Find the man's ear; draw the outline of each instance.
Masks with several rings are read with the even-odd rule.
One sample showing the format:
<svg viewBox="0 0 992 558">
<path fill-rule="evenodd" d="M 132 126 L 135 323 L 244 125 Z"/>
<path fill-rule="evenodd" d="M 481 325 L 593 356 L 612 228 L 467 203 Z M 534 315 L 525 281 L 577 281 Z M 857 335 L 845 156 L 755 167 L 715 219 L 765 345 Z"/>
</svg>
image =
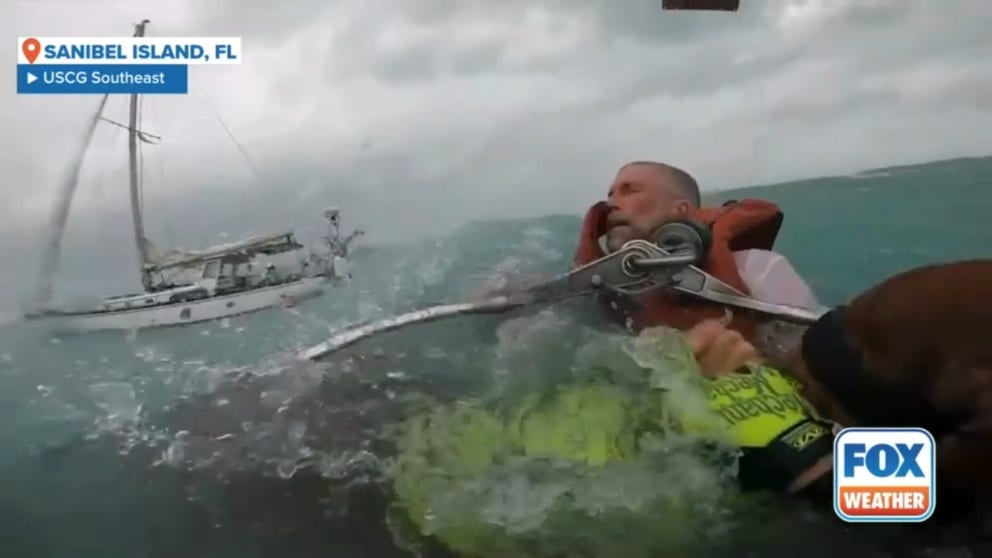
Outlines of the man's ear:
<svg viewBox="0 0 992 558">
<path fill-rule="evenodd" d="M 686 200 L 676 200 L 675 204 L 672 211 L 673 213 L 672 217 L 683 217 L 689 214 L 693 206 Z"/>
</svg>

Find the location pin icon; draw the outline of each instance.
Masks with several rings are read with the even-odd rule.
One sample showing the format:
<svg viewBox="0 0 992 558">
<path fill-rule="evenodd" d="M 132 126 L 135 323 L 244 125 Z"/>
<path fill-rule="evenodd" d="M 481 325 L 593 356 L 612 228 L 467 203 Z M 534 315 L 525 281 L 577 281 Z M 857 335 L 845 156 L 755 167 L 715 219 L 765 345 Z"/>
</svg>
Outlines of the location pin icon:
<svg viewBox="0 0 992 558">
<path fill-rule="evenodd" d="M 27 38 L 22 44 L 22 52 L 29 63 L 33 64 L 41 50 L 40 42 L 34 38 Z"/>
</svg>

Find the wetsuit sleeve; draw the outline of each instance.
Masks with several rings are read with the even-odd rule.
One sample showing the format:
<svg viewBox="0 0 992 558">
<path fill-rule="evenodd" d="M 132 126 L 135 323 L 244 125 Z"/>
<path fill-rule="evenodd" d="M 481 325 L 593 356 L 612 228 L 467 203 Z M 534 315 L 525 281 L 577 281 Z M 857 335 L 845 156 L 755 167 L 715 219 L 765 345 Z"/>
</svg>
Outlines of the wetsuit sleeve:
<svg viewBox="0 0 992 558">
<path fill-rule="evenodd" d="M 766 489 L 784 491 L 803 473 L 807 471 L 824 457 L 830 455 L 833 449 L 833 435 L 831 425 L 814 419 L 808 418 L 778 436 L 770 443 L 764 446 L 742 448 L 742 455 L 739 462 L 739 480 L 743 490 Z"/>
</svg>

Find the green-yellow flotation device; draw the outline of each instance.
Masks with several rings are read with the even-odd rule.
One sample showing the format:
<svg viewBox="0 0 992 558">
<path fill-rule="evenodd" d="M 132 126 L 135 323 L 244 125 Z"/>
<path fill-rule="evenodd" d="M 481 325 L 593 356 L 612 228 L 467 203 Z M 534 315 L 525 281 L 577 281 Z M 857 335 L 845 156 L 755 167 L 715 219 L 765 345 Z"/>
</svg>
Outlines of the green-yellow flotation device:
<svg viewBox="0 0 992 558">
<path fill-rule="evenodd" d="M 700 515 L 737 501 L 731 488 L 737 481 L 733 465 L 743 448 L 739 474 L 752 486 L 779 488 L 791 481 L 787 451 L 766 449 L 780 445 L 798 454 L 818 440 L 828 440 L 829 429 L 811 416 L 793 381 L 771 369 L 759 366 L 715 381 L 703 379 L 680 336 L 655 332 L 622 341 L 625 353 L 644 371 L 641 383 L 592 379 L 561 386 L 550 393 L 528 395 L 508 406 L 472 401 L 437 407 L 406 421 L 397 435 L 399 453 L 391 474 L 397 498 L 389 518 L 399 539 L 408 543 L 428 534 L 465 557 L 637 556 L 677 552 L 698 534 Z M 758 456 L 747 466 L 749 451 Z"/>
</svg>

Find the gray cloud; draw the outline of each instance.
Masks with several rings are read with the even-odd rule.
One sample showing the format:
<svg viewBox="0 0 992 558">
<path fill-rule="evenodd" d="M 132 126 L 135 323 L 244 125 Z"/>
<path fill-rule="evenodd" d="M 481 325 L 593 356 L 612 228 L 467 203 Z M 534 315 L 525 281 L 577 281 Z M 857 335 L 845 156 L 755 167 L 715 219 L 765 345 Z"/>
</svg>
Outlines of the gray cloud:
<svg viewBox="0 0 992 558">
<path fill-rule="evenodd" d="M 146 203 L 152 235 L 161 245 L 215 242 L 220 231 L 235 235 L 312 223 L 320 206 L 338 203 L 375 241 L 442 232 L 471 219 L 579 212 L 603 192 L 616 167 L 628 159 L 665 159 L 696 174 L 706 189 L 857 171 L 864 168 L 986 152 L 992 138 L 992 3 L 961 0 L 788 0 L 748 1 L 739 14 L 662 12 L 659 1 L 553 0 L 300 1 L 282 4 L 252 0 L 150 2 L 37 0 L 0 5 L 0 29 L 8 35 L 126 35 L 132 22 L 148 17 L 152 35 L 242 35 L 246 62 L 236 67 L 193 67 L 191 96 L 146 98 L 144 128 L 163 137 L 162 145 L 147 150 Z M 29 266 L 60 179 L 97 99 L 90 97 L 15 97 L 11 71 L 0 94 L 2 184 L 0 257 Z M 106 126 L 91 152 L 73 212 L 67 270 L 97 278 L 111 268 L 130 278 L 123 132 Z M 263 173 L 257 177 L 219 125 L 219 114 Z M 124 119 L 125 99 L 112 99 L 109 117 Z M 4 272 L 0 296 L 25 274 Z"/>
</svg>

